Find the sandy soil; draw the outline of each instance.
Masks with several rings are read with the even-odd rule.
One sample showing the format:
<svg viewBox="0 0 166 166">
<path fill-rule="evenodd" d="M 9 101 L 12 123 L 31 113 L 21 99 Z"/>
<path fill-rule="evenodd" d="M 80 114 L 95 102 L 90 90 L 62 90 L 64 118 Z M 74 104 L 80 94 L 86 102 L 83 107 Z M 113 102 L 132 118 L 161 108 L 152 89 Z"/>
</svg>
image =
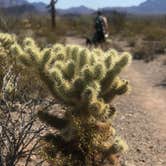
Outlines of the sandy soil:
<svg viewBox="0 0 166 166">
<path fill-rule="evenodd" d="M 115 127 L 120 135 L 128 142 L 129 148 L 129 152 L 125 155 L 124 160 L 122 165 L 129 166 L 166 166 L 166 91 L 165 87 L 160 86 L 160 82 L 166 77 L 166 66 L 163 66 L 162 62 L 162 58 L 159 59 L 147 64 L 141 61 L 133 61 L 132 65 L 123 73 L 123 77 L 127 78 L 130 82 L 132 86 L 132 92 L 128 95 L 117 98 L 115 102 L 117 107 L 118 112 L 114 122 Z"/>
</svg>

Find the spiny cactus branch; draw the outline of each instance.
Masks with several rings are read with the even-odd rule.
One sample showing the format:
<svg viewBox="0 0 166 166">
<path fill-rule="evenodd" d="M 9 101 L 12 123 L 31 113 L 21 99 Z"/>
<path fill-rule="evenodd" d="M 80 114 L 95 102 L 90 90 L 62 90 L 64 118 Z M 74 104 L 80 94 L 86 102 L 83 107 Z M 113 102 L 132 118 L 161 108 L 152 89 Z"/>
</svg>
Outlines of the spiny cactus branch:
<svg viewBox="0 0 166 166">
<path fill-rule="evenodd" d="M 50 114 L 46 112 L 39 112 L 39 117 L 43 122 L 59 131 L 60 132 L 56 136 L 50 135 L 46 137 L 45 141 L 50 143 L 50 139 L 55 149 L 54 156 L 65 158 L 67 155 L 70 162 L 74 165 L 92 165 L 92 161 L 95 160 L 96 153 L 100 156 L 100 160 L 103 157 L 108 159 L 110 155 L 114 155 L 123 150 L 124 144 L 118 139 L 116 139 L 115 131 L 112 127 L 110 119 L 112 118 L 115 112 L 115 108 L 110 103 L 117 95 L 121 95 L 127 92 L 129 88 L 129 84 L 128 81 L 122 79 L 118 76 L 124 68 L 131 62 L 131 55 L 128 53 L 124 53 L 120 55 L 114 50 L 109 50 L 105 52 L 99 49 L 88 50 L 79 46 L 65 46 L 57 43 L 50 48 L 40 49 L 32 38 L 26 38 L 23 42 L 23 44 L 18 44 L 17 39 L 13 39 L 9 34 L 0 34 L 0 42 L 2 46 L 9 50 L 9 52 L 12 56 L 16 56 L 16 60 L 22 65 L 28 69 L 32 70 L 39 75 L 41 80 L 45 83 L 55 99 L 64 106 L 64 110 L 65 112 L 63 117 L 59 118 L 53 114 Z M 58 146 L 57 143 L 58 139 L 65 146 Z M 77 155 L 73 150 L 79 152 Z M 73 160 L 77 163 L 73 164 Z"/>
</svg>

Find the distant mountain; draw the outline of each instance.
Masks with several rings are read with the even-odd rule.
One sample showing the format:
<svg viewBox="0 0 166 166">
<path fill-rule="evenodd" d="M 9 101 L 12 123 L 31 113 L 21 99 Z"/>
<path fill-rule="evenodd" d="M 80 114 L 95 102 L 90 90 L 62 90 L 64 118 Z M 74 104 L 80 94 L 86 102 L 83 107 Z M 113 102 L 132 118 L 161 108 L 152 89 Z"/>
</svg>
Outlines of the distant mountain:
<svg viewBox="0 0 166 166">
<path fill-rule="evenodd" d="M 147 14 L 149 13 L 156 14 L 161 14 L 165 13 L 166 15 L 166 0 L 148 0 L 144 2 L 139 5 L 136 11 L 137 12 L 146 13 L 144 14 L 148 13 Z"/>
<path fill-rule="evenodd" d="M 111 11 L 116 10 L 122 12 L 124 12 L 134 14 L 166 14 L 166 0 L 144 0 L 146 1 L 137 6 L 125 7 L 111 7 L 101 8 L 101 10 L 107 11 Z M 59 13 L 62 14 L 89 14 L 94 13 L 95 10 L 88 8 L 84 6 L 78 6 L 80 7 L 75 7 L 63 10 L 59 10 Z"/>
<path fill-rule="evenodd" d="M 24 5 L 29 3 L 25 0 L 0 0 L 0 7 L 2 8 L 6 8 L 15 6 L 19 6 Z"/>
<path fill-rule="evenodd" d="M 166 0 L 146 0 L 146 1 L 137 6 L 125 7 L 108 7 L 100 9 L 109 12 L 115 10 L 123 12 L 125 12 L 133 14 L 166 14 Z M 28 0 L 0 0 L 0 8 L 9 8 L 4 10 L 10 11 L 8 12 L 10 13 L 12 11 L 16 11 L 16 13 L 20 13 L 20 15 L 22 11 L 24 14 L 24 8 L 27 13 L 29 10 L 29 13 L 33 11 L 34 12 L 43 13 L 48 12 L 47 6 L 45 3 L 41 2 L 29 3 Z M 59 15 L 76 15 L 91 14 L 95 12 L 96 11 L 85 6 L 80 6 L 78 7 L 73 7 L 66 9 L 57 9 Z M 17 12 L 17 8 L 18 10 L 20 12 Z"/>
<path fill-rule="evenodd" d="M 30 4 L 33 6 L 34 6 L 37 11 L 42 12 L 47 12 L 48 11 L 47 6 L 45 3 L 41 2 L 35 2 Z"/>
<path fill-rule="evenodd" d="M 78 7 L 73 7 L 66 9 L 58 9 L 58 13 L 62 15 L 71 14 L 79 15 L 86 14 L 92 14 L 95 10 L 89 8 L 85 6 L 80 6 Z"/>
<path fill-rule="evenodd" d="M 166 14 L 166 0 L 146 0 L 146 1 L 137 6 L 127 7 L 116 7 L 112 8 L 112 7 L 103 8 L 103 10 L 108 11 L 115 10 L 123 12 L 125 12 L 133 14 Z"/>
<path fill-rule="evenodd" d="M 5 8 L 0 9 L 4 12 L 6 13 L 4 14 L 14 15 L 18 16 L 31 13 L 37 13 L 38 12 L 34 6 L 29 4 L 22 4 L 24 5 L 13 6 Z"/>
<path fill-rule="evenodd" d="M 35 11 L 38 12 L 45 12 L 47 11 L 46 7 L 47 5 L 45 3 L 39 2 L 30 3 L 26 0 L 0 0 L 0 8 L 4 8 L 4 9 L 9 11 L 9 13 L 15 13 L 16 10 L 16 13 L 22 13 L 20 12 L 23 11 L 24 14 L 24 8 L 26 13 L 27 12 L 28 12 L 29 9 L 29 12 Z M 18 12 L 17 11 L 18 8 Z M 22 6 L 22 9 L 21 8 Z"/>
</svg>

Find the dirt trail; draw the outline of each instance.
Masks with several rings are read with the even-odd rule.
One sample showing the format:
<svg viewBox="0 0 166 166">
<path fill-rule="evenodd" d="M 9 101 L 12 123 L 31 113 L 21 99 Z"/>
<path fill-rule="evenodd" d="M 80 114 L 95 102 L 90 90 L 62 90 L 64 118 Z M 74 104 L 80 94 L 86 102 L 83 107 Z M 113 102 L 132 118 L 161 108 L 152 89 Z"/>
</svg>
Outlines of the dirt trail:
<svg viewBox="0 0 166 166">
<path fill-rule="evenodd" d="M 135 94 L 133 99 L 137 104 L 138 102 L 138 106 L 142 107 L 142 109 L 144 112 L 146 111 L 152 119 L 152 122 L 154 122 L 156 130 L 156 131 L 154 134 L 155 137 L 162 139 L 166 139 L 166 90 L 153 85 L 153 82 L 151 82 L 153 78 L 156 73 L 151 73 L 151 80 L 147 80 L 149 79 L 147 78 L 149 75 L 148 76 L 146 72 L 143 71 L 147 68 L 144 67 L 145 64 L 140 64 L 143 62 L 133 62 L 133 63 L 130 67 L 126 73 L 126 74 L 131 82 L 133 89 L 132 93 Z"/>
<path fill-rule="evenodd" d="M 162 81 L 166 76 L 166 66 L 163 65 L 163 56 L 154 61 L 147 64 L 142 61 L 134 61 L 129 68 L 122 73 L 123 78 L 128 79 L 132 87 L 131 93 L 124 96 L 120 96 L 115 100 L 115 104 L 117 108 L 117 115 L 114 124 L 118 134 L 122 136 L 127 142 L 129 146 L 129 152 L 124 155 L 124 160 L 122 160 L 122 166 L 166 166 L 166 88 L 159 86 Z M 77 44 L 84 45 L 84 40 L 79 38 L 68 37 L 66 41 L 70 44 Z M 124 51 L 128 51 L 127 47 Z"/>
<path fill-rule="evenodd" d="M 130 147 L 129 151 L 125 157 L 125 166 L 166 166 L 166 90 L 164 87 L 158 86 L 166 76 L 166 67 L 162 63 L 162 58 L 155 61 L 148 64 L 141 61 L 134 61 L 128 69 L 122 73 L 123 77 L 129 80 L 132 88 L 130 95 L 123 96 L 118 98 L 115 102 L 117 106 L 118 110 L 118 114 L 115 120 L 115 127 L 117 127 L 118 133 L 123 136 L 128 143 Z"/>
</svg>

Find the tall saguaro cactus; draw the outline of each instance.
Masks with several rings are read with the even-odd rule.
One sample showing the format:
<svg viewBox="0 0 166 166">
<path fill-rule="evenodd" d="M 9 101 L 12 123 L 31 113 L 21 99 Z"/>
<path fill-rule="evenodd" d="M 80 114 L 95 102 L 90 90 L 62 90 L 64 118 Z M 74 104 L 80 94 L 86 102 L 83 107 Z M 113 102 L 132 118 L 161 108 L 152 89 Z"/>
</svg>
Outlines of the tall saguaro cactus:
<svg viewBox="0 0 166 166">
<path fill-rule="evenodd" d="M 128 82 L 126 80 L 122 80 L 119 76 L 120 72 L 131 62 L 131 55 L 127 53 L 120 55 L 114 50 L 110 50 L 104 53 L 104 52 L 98 49 L 91 50 L 77 46 L 65 46 L 57 44 L 50 48 L 40 49 L 32 39 L 26 38 L 21 46 L 15 40 L 15 44 L 11 44 L 10 50 L 12 54 L 17 55 L 17 59 L 25 66 L 34 70 L 44 82 L 54 97 L 58 100 L 60 104 L 64 105 L 64 113 L 63 117 L 55 116 L 57 115 L 46 111 L 38 113 L 40 120 L 42 121 L 54 129 L 59 130 L 58 134 L 48 133 L 44 139 L 45 144 L 44 151 L 50 162 L 55 164 L 64 166 L 69 165 L 89 166 L 98 165 L 104 165 L 104 161 L 108 161 L 112 164 L 115 164 L 114 157 L 126 149 L 126 145 L 116 134 L 111 121 L 116 109 L 112 105 L 112 101 L 116 96 L 121 95 L 127 92 L 129 88 Z"/>
<path fill-rule="evenodd" d="M 59 1 L 57 0 L 51 0 L 50 3 L 50 5 L 48 7 L 50 8 L 51 14 L 51 18 L 52 28 L 55 28 L 56 26 L 56 11 L 55 4 Z"/>
</svg>

